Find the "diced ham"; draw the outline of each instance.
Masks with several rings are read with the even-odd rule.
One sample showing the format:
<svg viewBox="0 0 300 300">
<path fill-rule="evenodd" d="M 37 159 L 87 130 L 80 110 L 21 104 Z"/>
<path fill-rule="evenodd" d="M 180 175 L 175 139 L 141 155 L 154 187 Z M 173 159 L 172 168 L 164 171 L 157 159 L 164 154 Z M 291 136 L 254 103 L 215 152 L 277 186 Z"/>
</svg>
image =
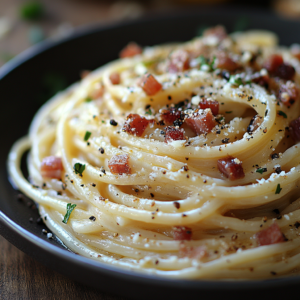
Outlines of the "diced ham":
<svg viewBox="0 0 300 300">
<path fill-rule="evenodd" d="M 261 117 L 257 115 L 255 115 L 251 120 L 249 126 L 247 128 L 247 132 L 250 133 L 254 132 L 259 126 L 262 122 L 262 117 Z"/>
<path fill-rule="evenodd" d="M 174 240 L 181 240 L 179 241 L 187 240 L 191 240 L 192 236 L 192 229 L 188 227 L 180 226 L 177 226 L 173 227 L 173 236 Z"/>
<path fill-rule="evenodd" d="M 224 69 L 230 71 L 230 72 L 234 71 L 239 68 L 239 64 L 234 61 L 226 52 L 221 51 L 217 53 L 216 58 L 217 58 L 216 63 L 216 67 L 220 69 Z"/>
<path fill-rule="evenodd" d="M 104 90 L 104 86 L 101 84 L 99 84 L 91 93 L 90 95 L 93 100 L 94 98 L 94 100 L 99 98 L 103 96 Z"/>
<path fill-rule="evenodd" d="M 291 80 L 293 79 L 295 75 L 295 71 L 294 67 L 289 64 L 283 62 L 283 60 L 282 56 L 277 54 L 273 54 L 267 59 L 263 65 L 263 67 L 267 69 L 271 75 L 276 76 L 274 77 L 279 77 L 286 80 Z"/>
<path fill-rule="evenodd" d="M 217 165 L 220 172 L 226 176 L 230 180 L 235 180 L 240 179 L 245 177 L 244 170 L 243 172 L 242 162 L 235 158 L 229 156 L 229 157 L 221 159 L 218 160 Z"/>
<path fill-rule="evenodd" d="M 154 120 L 149 120 L 144 117 L 143 117 L 138 114 L 130 114 L 127 116 L 127 120 L 126 120 L 122 129 L 122 131 L 123 131 L 136 136 L 141 137 L 149 124 L 154 123 Z"/>
<path fill-rule="evenodd" d="M 216 125 L 217 124 L 213 115 L 211 109 L 207 109 L 203 110 L 200 110 L 194 113 L 189 117 L 185 119 L 185 123 L 198 135 L 207 133 L 211 132 L 211 131 Z"/>
<path fill-rule="evenodd" d="M 121 50 L 120 55 L 119 53 L 120 58 L 132 57 L 142 53 L 143 50 L 142 49 L 140 46 L 133 42 L 130 42 L 125 48 Z"/>
<path fill-rule="evenodd" d="M 280 65 L 283 64 L 283 60 L 282 55 L 276 54 L 274 54 L 267 58 L 268 59 L 264 62 L 263 67 L 266 69 L 271 73 L 275 73 Z"/>
<path fill-rule="evenodd" d="M 81 79 L 83 79 L 88 76 L 88 75 L 92 72 L 88 70 L 84 70 L 82 71 L 81 71 L 80 75 Z"/>
<path fill-rule="evenodd" d="M 296 142 L 299 142 L 300 140 L 300 117 L 298 117 L 298 118 L 294 120 L 290 123 L 290 127 L 289 130 L 292 137 Z"/>
<path fill-rule="evenodd" d="M 112 72 L 114 73 L 110 74 L 109 78 L 112 84 L 115 85 L 120 84 L 120 74 L 116 72 Z"/>
<path fill-rule="evenodd" d="M 182 120 L 184 119 L 184 115 L 181 111 L 175 110 L 167 110 L 165 109 L 160 112 L 160 118 L 163 120 L 166 125 L 173 125 L 174 121 L 178 120 Z"/>
<path fill-rule="evenodd" d="M 259 72 L 254 74 L 253 73 L 251 80 L 253 82 L 262 86 L 267 87 L 269 86 L 269 82 L 270 78 L 268 74 L 264 75 L 260 75 L 262 74 Z"/>
<path fill-rule="evenodd" d="M 300 50 L 299 46 L 295 46 L 297 47 L 291 47 L 291 54 L 299 60 L 300 60 Z"/>
<path fill-rule="evenodd" d="M 189 53 L 183 50 L 176 50 L 171 54 L 169 62 L 167 68 L 168 72 L 173 73 L 181 72 L 188 69 L 189 67 Z"/>
<path fill-rule="evenodd" d="M 52 156 L 47 156 L 49 157 L 45 157 L 42 161 L 40 169 L 42 177 L 48 178 L 52 178 L 61 179 L 62 172 L 63 168 L 62 161 L 60 157 Z"/>
<path fill-rule="evenodd" d="M 219 25 L 215 27 L 209 28 L 203 32 L 203 36 L 214 36 L 218 38 L 219 40 L 223 40 L 224 39 L 228 36 L 226 31 L 224 27 Z"/>
<path fill-rule="evenodd" d="M 144 75 L 143 75 L 139 84 L 147 95 L 150 96 L 152 96 L 159 92 L 162 88 L 162 87 L 161 83 L 158 82 L 152 74 L 148 73 Z"/>
<path fill-rule="evenodd" d="M 218 116 L 219 110 L 219 102 L 215 100 L 208 100 L 204 98 L 203 98 L 201 102 L 199 103 L 199 107 L 202 109 L 207 109 L 207 108 L 211 109 L 212 114 L 216 116 L 217 114 Z"/>
<path fill-rule="evenodd" d="M 295 84 L 291 81 L 287 81 L 286 83 L 281 85 L 278 93 L 278 97 L 281 102 L 288 107 L 289 107 L 295 102 L 297 98 L 299 93 L 298 89 Z"/>
<path fill-rule="evenodd" d="M 165 134 L 165 142 L 171 142 L 175 140 L 185 140 L 184 131 L 184 129 L 181 129 L 173 127 L 166 127 Z"/>
<path fill-rule="evenodd" d="M 295 71 L 294 67 L 289 64 L 284 63 L 280 65 L 274 74 L 274 76 L 276 76 L 286 80 L 293 80 L 294 77 L 296 72 Z"/>
<path fill-rule="evenodd" d="M 284 242 L 286 239 L 281 231 L 281 230 L 278 224 L 277 223 L 273 223 L 271 226 L 259 232 L 255 235 L 259 245 L 261 246 L 274 244 Z"/>
<path fill-rule="evenodd" d="M 111 173 L 116 174 L 122 175 L 123 174 L 131 174 L 131 169 L 129 163 L 129 157 L 127 154 L 124 154 L 120 155 L 115 155 L 109 160 L 108 165 L 109 168 Z"/>
<path fill-rule="evenodd" d="M 201 246 L 195 247 L 186 245 L 184 242 L 182 242 L 179 247 L 179 256 L 182 257 L 188 257 L 194 259 L 200 260 L 203 258 L 208 256 L 207 247 L 205 246 Z"/>
</svg>

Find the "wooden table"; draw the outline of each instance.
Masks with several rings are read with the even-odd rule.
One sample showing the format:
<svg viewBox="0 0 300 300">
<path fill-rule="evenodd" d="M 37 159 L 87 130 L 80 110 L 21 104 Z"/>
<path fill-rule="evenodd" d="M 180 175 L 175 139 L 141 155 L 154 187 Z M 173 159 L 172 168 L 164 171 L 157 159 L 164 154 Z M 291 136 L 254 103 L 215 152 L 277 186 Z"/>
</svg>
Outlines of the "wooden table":
<svg viewBox="0 0 300 300">
<path fill-rule="evenodd" d="M 91 300 L 95 299 L 108 300 L 126 300 L 124 298 L 108 295 L 95 289 L 82 285 L 44 266 L 19 250 L 3 238 L 0 235 L 0 299 L 6 300 L 25 299 L 37 299 L 41 300 L 62 299 L 70 299 L 74 300 L 78 299 L 83 300 L 87 299 Z"/>
</svg>

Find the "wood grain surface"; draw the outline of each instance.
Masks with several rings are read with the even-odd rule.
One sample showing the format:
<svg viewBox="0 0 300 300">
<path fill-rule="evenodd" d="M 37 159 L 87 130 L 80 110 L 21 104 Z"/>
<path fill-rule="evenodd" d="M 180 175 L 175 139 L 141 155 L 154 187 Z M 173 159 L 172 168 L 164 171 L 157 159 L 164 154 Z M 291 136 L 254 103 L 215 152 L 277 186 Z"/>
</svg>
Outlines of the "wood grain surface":
<svg viewBox="0 0 300 300">
<path fill-rule="evenodd" d="M 41 300 L 62 299 L 66 300 L 71 299 L 91 300 L 95 299 L 106 300 L 125 300 L 126 298 L 109 295 L 96 289 L 85 286 L 70 279 L 44 266 L 19 250 L 7 241 L 0 235 L 0 299 L 3 300 L 28 299 L 37 299 Z"/>
</svg>

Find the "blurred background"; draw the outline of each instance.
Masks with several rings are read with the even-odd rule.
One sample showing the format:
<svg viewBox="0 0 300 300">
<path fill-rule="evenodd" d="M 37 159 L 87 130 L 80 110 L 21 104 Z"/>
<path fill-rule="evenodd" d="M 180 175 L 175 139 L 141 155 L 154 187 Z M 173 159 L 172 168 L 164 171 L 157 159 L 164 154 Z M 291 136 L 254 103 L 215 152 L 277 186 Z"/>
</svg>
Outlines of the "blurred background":
<svg viewBox="0 0 300 300">
<path fill-rule="evenodd" d="M 295 18 L 300 20 L 300 0 L 262 0 L 258 1 L 252 0 L 164 0 L 59 0 L 0 0 L 0 66 L 27 48 L 46 39 L 58 39 L 68 35 L 73 32 L 76 28 L 93 24 L 104 24 L 110 22 L 116 22 L 128 19 L 135 19 L 152 14 L 156 12 L 163 12 L 167 13 L 185 8 L 189 8 L 205 6 L 239 6 L 246 10 L 250 8 L 260 10 L 266 10 L 283 16 L 287 18 Z"/>
</svg>

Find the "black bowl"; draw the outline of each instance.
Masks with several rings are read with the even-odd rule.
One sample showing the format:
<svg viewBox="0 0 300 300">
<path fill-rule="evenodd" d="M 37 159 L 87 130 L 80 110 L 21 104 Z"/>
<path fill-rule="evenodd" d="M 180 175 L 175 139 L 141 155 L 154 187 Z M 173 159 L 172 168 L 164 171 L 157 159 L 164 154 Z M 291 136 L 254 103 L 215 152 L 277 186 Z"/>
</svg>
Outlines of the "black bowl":
<svg viewBox="0 0 300 300">
<path fill-rule="evenodd" d="M 221 8 L 217 10 L 200 10 L 156 16 L 137 21 L 105 26 L 98 26 L 82 29 L 70 37 L 58 42 L 46 42 L 25 52 L 0 69 L 0 89 L 1 109 L 0 126 L 3 130 L 0 151 L 0 233 L 9 241 L 24 252 L 40 261 L 45 265 L 80 282 L 100 289 L 104 291 L 138 299 L 180 299 L 197 296 L 206 299 L 213 299 L 239 296 L 247 299 L 271 297 L 278 300 L 281 296 L 292 297 L 297 289 L 300 277 L 291 277 L 259 281 L 201 281 L 173 280 L 138 274 L 111 266 L 97 263 L 87 258 L 76 255 L 68 251 L 55 240 L 48 240 L 41 230 L 46 227 L 35 222 L 38 217 L 37 209 L 33 209 L 31 200 L 18 201 L 17 193 L 9 182 L 6 167 L 8 152 L 14 141 L 26 134 L 32 118 L 38 107 L 55 92 L 78 80 L 80 71 L 87 69 L 93 69 L 117 58 L 119 50 L 131 40 L 145 46 L 175 41 L 185 41 L 195 36 L 205 26 L 224 24 L 229 32 L 238 29 L 265 29 L 274 31 L 279 35 L 281 43 L 288 45 L 295 42 L 300 42 L 300 38 L 294 33 L 300 31 L 300 23 L 281 19 L 269 14 Z M 29 218 L 33 218 L 33 222 L 29 222 Z"/>
</svg>

